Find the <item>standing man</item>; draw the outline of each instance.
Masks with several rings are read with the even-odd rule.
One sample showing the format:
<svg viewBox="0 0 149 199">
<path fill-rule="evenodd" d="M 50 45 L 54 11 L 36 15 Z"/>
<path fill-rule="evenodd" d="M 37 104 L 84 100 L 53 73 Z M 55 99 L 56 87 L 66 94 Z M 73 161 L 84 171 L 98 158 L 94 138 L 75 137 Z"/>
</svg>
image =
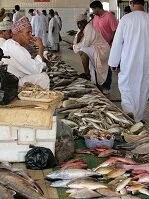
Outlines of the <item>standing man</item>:
<svg viewBox="0 0 149 199">
<path fill-rule="evenodd" d="M 130 5 L 132 12 L 124 16 L 121 20 L 118 26 L 113 42 L 109 59 L 109 65 L 112 67 L 117 67 L 120 62 L 120 71 L 119 75 L 118 84 L 121 95 L 121 104 L 123 111 L 130 116 L 135 118 L 133 119 L 137 122 L 143 119 L 144 112 L 147 101 L 149 97 L 149 83 L 148 79 L 149 75 L 149 15 L 144 10 L 144 0 L 130 0 Z"/>
<path fill-rule="evenodd" d="M 36 37 L 40 37 L 42 40 L 43 36 L 43 26 L 41 18 L 38 10 L 36 10 L 35 13 L 34 17 L 33 15 L 31 20 L 32 30 L 32 35 Z"/>
<path fill-rule="evenodd" d="M 7 16 L 5 14 L 5 10 L 6 9 L 2 8 L 0 10 L 0 22 L 4 20 L 3 19 Z"/>
<path fill-rule="evenodd" d="M 15 13 L 13 15 L 13 24 L 16 20 L 17 22 L 22 16 L 21 12 L 20 11 L 20 6 L 19 5 L 15 5 Z"/>
<path fill-rule="evenodd" d="M 99 1 L 94 1 L 90 4 L 90 8 L 92 8 L 94 16 L 93 23 L 94 28 L 101 33 L 104 38 L 108 43 L 111 46 L 118 23 L 116 18 L 113 14 L 109 12 L 104 10 L 103 7 L 102 3 Z M 109 94 L 110 92 L 112 80 L 112 72 L 110 66 L 109 69 L 106 81 L 105 82 L 103 85 L 103 93 L 105 94 Z"/>
<path fill-rule="evenodd" d="M 48 44 L 48 26 L 49 24 L 46 10 L 42 10 L 42 14 L 40 15 L 43 27 L 43 39 L 42 37 L 43 44 L 46 48 Z"/>
<path fill-rule="evenodd" d="M 55 17 L 54 16 L 54 11 L 52 8 L 49 12 L 49 13 L 51 16 L 51 18 L 49 22 L 48 37 L 48 41 L 50 42 L 51 50 L 55 52 L 58 52 L 59 50 L 59 36 L 60 30 L 59 25 Z"/>
</svg>

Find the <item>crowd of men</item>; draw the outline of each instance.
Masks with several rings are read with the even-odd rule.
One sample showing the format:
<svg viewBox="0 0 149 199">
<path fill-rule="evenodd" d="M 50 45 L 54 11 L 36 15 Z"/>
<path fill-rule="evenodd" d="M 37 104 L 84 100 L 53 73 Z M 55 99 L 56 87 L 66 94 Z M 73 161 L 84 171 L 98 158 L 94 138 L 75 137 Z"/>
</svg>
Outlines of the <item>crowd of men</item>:
<svg viewBox="0 0 149 199">
<path fill-rule="evenodd" d="M 112 80 L 112 70 L 118 72 L 118 85 L 121 95 L 121 103 L 123 111 L 131 117 L 137 122 L 143 120 L 143 118 L 145 107 L 149 98 L 149 84 L 148 80 L 149 72 L 149 49 L 148 51 L 149 41 L 148 37 L 149 33 L 149 14 L 144 11 L 144 0 L 130 0 L 130 7 L 125 10 L 126 15 L 122 17 L 119 23 L 113 13 L 104 10 L 101 1 L 94 1 L 89 5 L 93 12 L 93 16 L 92 20 L 88 20 L 87 15 L 82 14 L 77 17 L 76 22 L 78 27 L 78 31 L 74 39 L 73 48 L 74 52 L 79 54 L 81 58 L 84 71 L 84 77 L 91 80 L 105 94 L 109 93 Z M 0 13 L 0 46 L 3 50 L 5 55 L 8 55 L 12 58 L 3 60 L 8 66 L 8 72 L 10 72 L 19 78 L 19 85 L 22 86 L 26 82 L 31 82 L 39 85 L 43 88 L 49 88 L 50 81 L 48 76 L 45 71 L 46 67 L 43 54 L 45 48 L 50 44 L 50 50 L 59 51 L 60 31 L 62 27 L 62 22 L 57 12 L 51 9 L 48 15 L 45 9 L 41 13 L 37 10 L 29 9 L 29 17 L 22 17 L 19 6 L 16 4 L 13 16 L 12 24 L 5 15 L 5 11 L 3 8 Z M 33 59 L 28 51 L 26 47 L 30 43 L 38 47 L 38 51 L 37 56 Z"/>
</svg>

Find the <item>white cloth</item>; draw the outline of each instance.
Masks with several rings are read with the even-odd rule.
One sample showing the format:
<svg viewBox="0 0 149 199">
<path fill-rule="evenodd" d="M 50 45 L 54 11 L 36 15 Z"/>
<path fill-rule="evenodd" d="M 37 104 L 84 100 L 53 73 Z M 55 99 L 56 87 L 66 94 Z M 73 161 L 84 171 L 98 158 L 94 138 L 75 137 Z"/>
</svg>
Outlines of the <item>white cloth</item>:
<svg viewBox="0 0 149 199">
<path fill-rule="evenodd" d="M 48 36 L 48 40 L 50 43 L 52 51 L 53 50 L 58 50 L 59 39 L 59 35 L 60 29 L 57 21 L 55 17 L 52 17 L 49 23 Z"/>
<path fill-rule="evenodd" d="M 142 11 L 135 11 L 131 13 L 124 16 L 121 20 L 118 26 L 113 42 L 109 59 L 109 65 L 113 67 L 117 67 L 120 62 L 120 72 L 118 76 L 118 83 L 121 95 L 121 99 L 122 101 L 121 105 L 124 112 L 128 113 L 132 112 L 134 114 L 134 118 L 136 122 L 143 119 L 144 112 L 147 101 L 149 97 L 149 83 L 148 79 L 149 75 L 149 14 Z"/>
<path fill-rule="evenodd" d="M 13 14 L 13 21 L 12 19 L 13 23 L 14 23 L 14 22 L 19 20 L 22 16 L 21 12 L 19 11 L 15 11 L 17 12 Z"/>
<path fill-rule="evenodd" d="M 96 83 L 95 76 L 95 70 L 98 84 L 101 85 L 105 82 L 107 76 L 108 70 L 108 60 L 110 49 L 109 45 L 108 44 L 103 38 L 101 34 L 102 33 L 97 32 L 90 22 L 89 24 L 87 24 L 83 32 L 84 34 L 84 36 L 80 42 L 81 43 L 77 43 L 77 35 L 76 36 L 74 40 L 74 42 L 73 49 L 75 53 L 77 53 L 81 51 L 85 52 L 89 57 L 89 66 L 91 77 L 91 81 L 94 83 Z M 77 34 L 79 33 L 79 29 L 78 32 Z"/>
<path fill-rule="evenodd" d="M 5 55 L 8 56 L 8 55 L 12 58 L 8 59 L 2 59 L 2 62 L 3 60 L 5 64 L 8 64 L 8 72 L 12 73 L 13 74 L 17 77 L 19 78 L 19 85 L 22 86 L 25 82 L 29 82 L 38 84 L 39 85 L 43 88 L 49 88 L 49 79 L 46 73 L 42 73 L 43 68 L 45 67 L 45 63 L 44 63 L 39 55 L 36 56 L 35 59 L 32 59 L 30 53 L 23 47 L 17 42 L 12 39 L 8 39 L 3 45 L 2 47 L 1 47 Z"/>
<path fill-rule="evenodd" d="M 48 21 L 48 17 L 42 14 L 40 15 L 43 28 L 43 34 L 42 41 L 44 46 L 46 47 L 48 43 L 48 32 L 47 34 L 48 30 L 48 24 L 49 26 Z"/>
<path fill-rule="evenodd" d="M 41 37 L 39 38 L 43 39 L 43 24 L 41 18 L 37 13 L 36 15 L 32 17 L 31 21 L 32 29 L 32 35 L 36 36 L 37 37 Z"/>
<path fill-rule="evenodd" d="M 61 16 L 56 15 L 53 17 L 55 17 L 58 23 L 60 31 L 62 28 L 62 21 L 60 17 Z"/>
<path fill-rule="evenodd" d="M 6 40 L 4 38 L 0 38 L 0 49 L 1 47 L 4 43 Z"/>
</svg>

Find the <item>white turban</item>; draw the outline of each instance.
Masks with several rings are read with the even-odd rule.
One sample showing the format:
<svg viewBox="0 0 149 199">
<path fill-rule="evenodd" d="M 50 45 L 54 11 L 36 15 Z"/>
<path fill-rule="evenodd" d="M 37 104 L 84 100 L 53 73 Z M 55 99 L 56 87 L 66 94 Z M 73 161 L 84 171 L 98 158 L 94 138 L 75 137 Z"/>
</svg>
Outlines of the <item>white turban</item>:
<svg viewBox="0 0 149 199">
<path fill-rule="evenodd" d="M 3 21 L 1 22 L 0 23 L 0 30 L 11 30 L 12 24 L 12 23 L 7 21 Z"/>
<path fill-rule="evenodd" d="M 83 21 L 83 20 L 87 20 L 87 15 L 81 14 L 76 18 L 76 22 Z"/>
</svg>

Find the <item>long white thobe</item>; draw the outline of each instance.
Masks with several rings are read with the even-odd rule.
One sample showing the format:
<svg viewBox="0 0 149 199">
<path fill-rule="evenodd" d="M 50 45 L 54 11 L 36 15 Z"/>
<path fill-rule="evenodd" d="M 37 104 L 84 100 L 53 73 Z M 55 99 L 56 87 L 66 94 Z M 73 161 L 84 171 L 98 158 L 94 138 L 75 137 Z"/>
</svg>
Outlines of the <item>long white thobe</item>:
<svg viewBox="0 0 149 199">
<path fill-rule="evenodd" d="M 49 88 L 49 78 L 47 74 L 43 72 L 42 74 L 42 71 L 45 66 L 45 63 L 44 63 L 39 55 L 36 56 L 35 59 L 32 59 L 30 53 L 23 47 L 17 42 L 12 39 L 8 39 L 1 47 L 4 53 L 4 55 L 12 57 L 9 59 L 2 59 L 2 62 L 3 60 L 5 64 L 8 64 L 8 69 L 7 71 L 13 74 L 17 77 L 19 78 L 19 86 L 24 86 L 22 85 L 26 82 L 30 82 L 34 84 L 40 85 L 43 89 Z"/>
<path fill-rule="evenodd" d="M 48 24 L 49 26 L 48 21 L 48 17 L 42 14 L 40 15 L 43 29 L 43 34 L 42 41 L 44 46 L 47 46 L 48 38 L 48 33 L 47 35 L 48 29 Z"/>
<path fill-rule="evenodd" d="M 37 37 L 41 37 L 39 38 L 43 39 L 43 24 L 41 18 L 37 13 L 36 15 L 32 17 L 31 21 L 32 29 L 32 35 L 36 36 Z"/>
<path fill-rule="evenodd" d="M 58 50 L 59 39 L 59 35 L 60 29 L 57 21 L 55 17 L 52 17 L 50 21 L 49 22 L 48 36 L 48 40 L 50 43 L 52 51 L 53 50 Z"/>
<path fill-rule="evenodd" d="M 122 18 L 118 26 L 113 42 L 109 59 L 109 65 L 113 67 L 117 67 L 120 62 L 120 72 L 118 76 L 118 85 L 120 90 L 122 103 L 121 103 L 123 111 L 127 113 L 133 113 L 135 121 L 139 121 L 143 119 L 144 112 L 147 101 L 149 97 L 149 80 L 148 82 L 149 74 L 149 14 L 142 11 L 135 11 L 126 15 Z"/>
<path fill-rule="evenodd" d="M 73 49 L 75 53 L 77 53 L 81 51 L 85 52 L 89 57 L 89 67 L 91 76 L 91 80 L 94 84 L 99 83 L 97 84 L 102 85 L 106 79 L 108 71 L 108 60 L 109 56 L 110 48 L 107 42 L 106 42 L 99 31 L 98 33 L 90 22 L 89 24 L 87 24 L 83 32 L 84 33 L 84 37 L 82 39 L 78 44 L 77 41 L 77 34 L 74 40 L 74 42 Z M 78 30 L 78 34 L 79 32 L 81 30 Z M 95 74 L 95 70 L 96 72 L 96 77 Z"/>
<path fill-rule="evenodd" d="M 13 21 L 12 19 L 13 23 L 16 21 L 17 21 L 23 16 L 20 11 L 15 11 L 17 12 L 13 14 Z"/>
</svg>

